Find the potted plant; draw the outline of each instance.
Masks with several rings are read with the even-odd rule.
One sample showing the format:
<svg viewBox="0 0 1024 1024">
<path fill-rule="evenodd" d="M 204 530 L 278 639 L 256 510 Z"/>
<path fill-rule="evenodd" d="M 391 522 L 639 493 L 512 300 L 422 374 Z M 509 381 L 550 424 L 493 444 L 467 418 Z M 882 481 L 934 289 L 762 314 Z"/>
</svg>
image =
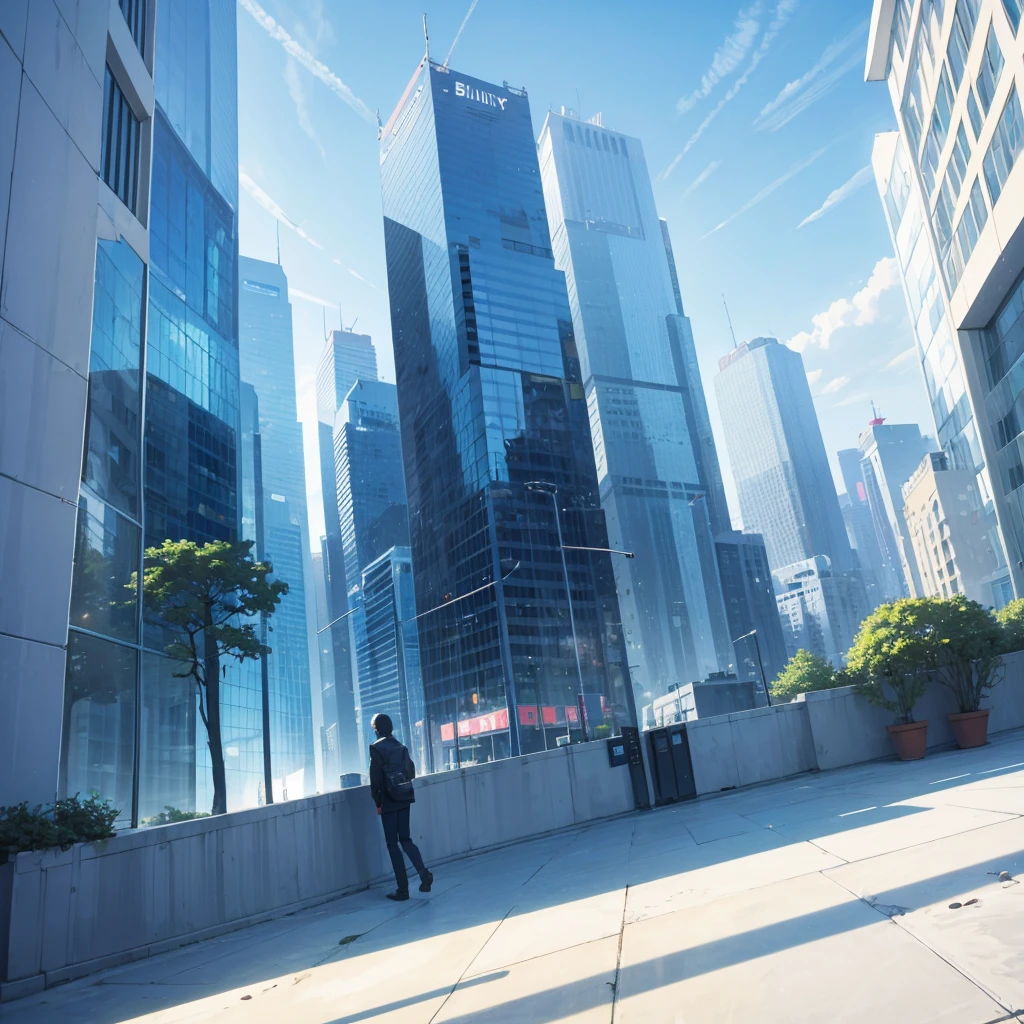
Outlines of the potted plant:
<svg viewBox="0 0 1024 1024">
<path fill-rule="evenodd" d="M 927 642 L 920 599 L 905 599 L 878 607 L 863 623 L 847 655 L 847 675 L 854 679 L 855 692 L 874 706 L 885 708 L 896 715 L 896 721 L 887 727 L 897 755 L 902 761 L 925 757 L 928 721 L 918 722 L 913 719 L 913 710 L 926 688 Z"/>
<path fill-rule="evenodd" d="M 980 747 L 987 742 L 989 709 L 981 709 L 981 703 L 1000 679 L 1002 655 L 1006 638 L 1000 624 L 992 614 L 978 603 L 958 594 L 956 598 L 932 601 L 931 613 L 934 648 L 933 663 L 935 678 L 952 692 L 957 702 L 958 711 L 948 716 L 958 748 Z"/>
</svg>

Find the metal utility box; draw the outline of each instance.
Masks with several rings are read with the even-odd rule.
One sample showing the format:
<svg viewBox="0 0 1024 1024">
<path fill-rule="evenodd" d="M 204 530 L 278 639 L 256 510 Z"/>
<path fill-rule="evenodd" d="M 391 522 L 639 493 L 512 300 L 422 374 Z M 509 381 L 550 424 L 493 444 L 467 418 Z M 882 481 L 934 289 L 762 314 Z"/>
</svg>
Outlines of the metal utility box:
<svg viewBox="0 0 1024 1024">
<path fill-rule="evenodd" d="M 646 809 L 650 808 L 646 771 L 644 766 L 640 732 L 636 727 L 623 726 L 621 730 L 621 741 L 625 747 L 626 762 L 629 768 L 636 809 Z"/>
<path fill-rule="evenodd" d="M 686 730 L 682 724 L 653 730 L 648 733 L 650 745 L 656 804 L 661 805 L 666 803 L 695 798 L 696 791 Z"/>
<path fill-rule="evenodd" d="M 629 764 L 625 740 L 621 737 L 614 737 L 607 740 L 607 747 L 610 768 Z"/>
</svg>

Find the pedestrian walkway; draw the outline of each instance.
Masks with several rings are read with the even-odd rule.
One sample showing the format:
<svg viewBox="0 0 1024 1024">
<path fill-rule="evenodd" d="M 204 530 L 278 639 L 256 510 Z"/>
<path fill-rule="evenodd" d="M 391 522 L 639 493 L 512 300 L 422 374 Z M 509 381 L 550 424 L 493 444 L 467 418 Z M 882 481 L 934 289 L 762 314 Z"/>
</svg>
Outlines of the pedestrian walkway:
<svg viewBox="0 0 1024 1024">
<path fill-rule="evenodd" d="M 1024 733 L 1006 734 L 981 750 L 938 753 L 916 763 L 882 762 L 798 778 L 609 821 L 438 867 L 434 892 L 404 904 L 388 903 L 382 887 L 60 987 L 0 1008 L 1 1024 L 217 1021 L 352 1024 L 359 1022 L 612 1022 L 616 1024 L 814 1022 L 966 1024 L 1024 1020 L 1024 890 L 1015 876 L 1024 876 Z"/>
</svg>

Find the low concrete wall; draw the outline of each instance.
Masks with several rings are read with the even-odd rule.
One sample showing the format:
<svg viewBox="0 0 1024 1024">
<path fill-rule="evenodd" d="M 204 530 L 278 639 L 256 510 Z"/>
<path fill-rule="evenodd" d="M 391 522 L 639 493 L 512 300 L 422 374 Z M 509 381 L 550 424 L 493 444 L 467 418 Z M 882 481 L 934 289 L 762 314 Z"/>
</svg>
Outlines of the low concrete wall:
<svg viewBox="0 0 1024 1024">
<path fill-rule="evenodd" d="M 869 705 L 848 686 L 804 694 L 789 703 L 690 722 L 686 726 L 698 796 L 815 770 L 826 770 L 894 755 L 886 726 L 894 721 L 892 713 Z M 994 733 L 1024 727 L 1024 652 L 1016 652 L 1003 658 L 1000 681 L 983 704 L 990 709 L 989 732 Z M 946 746 L 955 742 L 947 716 L 958 711 L 951 691 L 932 682 L 914 711 L 915 719 L 928 722 L 928 748 Z"/>
<path fill-rule="evenodd" d="M 54 983 L 212 936 L 367 887 L 391 873 L 382 831 L 366 786 L 231 814 L 122 834 L 101 844 L 81 844 L 69 850 L 22 853 L 0 870 L 0 1000 L 15 998 Z M 606 743 L 597 741 L 417 779 L 417 801 L 412 814 L 413 835 L 429 864 L 634 809 L 628 766 L 609 768 Z"/>
</svg>

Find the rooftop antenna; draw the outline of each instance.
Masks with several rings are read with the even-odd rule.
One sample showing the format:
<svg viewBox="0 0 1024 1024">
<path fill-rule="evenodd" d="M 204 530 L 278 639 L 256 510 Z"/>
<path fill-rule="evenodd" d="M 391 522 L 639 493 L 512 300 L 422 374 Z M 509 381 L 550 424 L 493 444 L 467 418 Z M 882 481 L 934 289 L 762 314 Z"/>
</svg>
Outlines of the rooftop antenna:
<svg viewBox="0 0 1024 1024">
<path fill-rule="evenodd" d="M 577 97 L 577 105 L 576 116 L 578 119 L 582 119 L 582 109 L 579 91 L 577 86 L 575 89 Z"/>
<path fill-rule="evenodd" d="M 738 345 L 732 323 L 724 293 L 722 293 L 723 304 L 725 308 L 725 311 L 734 347 L 738 347 Z"/>
<path fill-rule="evenodd" d="M 480 0 L 472 0 L 469 8 L 461 23 L 442 66 L 446 69 L 448 68 L 450 59 L 457 43 L 467 23 Z"/>
<path fill-rule="evenodd" d="M 379 130 L 383 128 L 383 123 L 380 114 L 379 107 L 376 111 L 376 117 Z"/>
<path fill-rule="evenodd" d="M 425 12 L 423 15 L 423 31 L 425 43 L 425 53 L 424 60 L 425 62 L 429 61 L 429 39 L 427 25 L 427 16 Z"/>
<path fill-rule="evenodd" d="M 281 264 L 281 258 L 280 235 L 280 221 L 276 219 L 277 250 L 277 262 L 280 267 Z"/>
<path fill-rule="evenodd" d="M 359 318 L 357 317 L 356 317 L 351 326 L 350 326 L 346 329 L 350 334 L 354 329 L 354 328 L 357 323 Z"/>
<path fill-rule="evenodd" d="M 872 419 L 869 423 L 869 426 L 882 425 L 884 422 L 884 418 L 879 416 L 873 400 L 871 401 Z"/>
<path fill-rule="evenodd" d="M 329 333 L 326 327 L 326 306 L 322 306 L 323 320 L 323 324 L 324 336 L 325 344 L 329 339 Z"/>
</svg>

